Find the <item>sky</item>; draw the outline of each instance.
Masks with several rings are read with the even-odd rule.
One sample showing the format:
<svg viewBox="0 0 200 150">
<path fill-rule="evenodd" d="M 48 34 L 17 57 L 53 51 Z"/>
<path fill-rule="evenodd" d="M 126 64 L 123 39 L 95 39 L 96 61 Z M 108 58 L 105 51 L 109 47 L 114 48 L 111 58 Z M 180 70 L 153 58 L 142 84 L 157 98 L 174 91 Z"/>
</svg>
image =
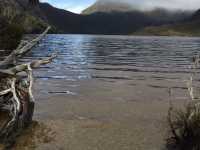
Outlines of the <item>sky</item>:
<svg viewBox="0 0 200 150">
<path fill-rule="evenodd" d="M 42 2 L 47 2 L 51 4 L 56 7 L 68 10 L 69 11 L 76 13 L 81 13 L 81 11 L 93 4 L 96 1 L 94 0 L 39 0 Z"/>
<path fill-rule="evenodd" d="M 149 8 L 151 9 L 155 7 L 162 7 L 170 9 L 176 9 L 191 10 L 195 10 L 200 8 L 200 0 L 99 0 L 102 1 L 113 1 L 120 2 L 118 1 L 126 2 L 143 9 L 147 9 Z M 83 10 L 94 3 L 97 0 L 39 0 L 42 2 L 47 2 L 51 4 L 56 7 L 64 9 L 77 13 L 81 13 L 82 9 Z"/>
</svg>

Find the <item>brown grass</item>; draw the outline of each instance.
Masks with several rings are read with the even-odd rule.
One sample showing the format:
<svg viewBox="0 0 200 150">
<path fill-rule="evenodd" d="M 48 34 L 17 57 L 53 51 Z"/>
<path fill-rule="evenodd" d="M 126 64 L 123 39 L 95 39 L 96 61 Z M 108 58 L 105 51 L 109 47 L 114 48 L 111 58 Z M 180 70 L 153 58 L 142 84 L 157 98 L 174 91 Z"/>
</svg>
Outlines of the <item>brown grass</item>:
<svg viewBox="0 0 200 150">
<path fill-rule="evenodd" d="M 169 125 L 170 129 L 170 133 L 169 137 L 167 141 L 167 146 L 169 149 L 180 150 L 200 150 L 200 108 L 196 105 L 187 105 L 185 109 L 181 110 L 173 109 L 175 108 L 170 108 L 168 118 Z"/>
</svg>

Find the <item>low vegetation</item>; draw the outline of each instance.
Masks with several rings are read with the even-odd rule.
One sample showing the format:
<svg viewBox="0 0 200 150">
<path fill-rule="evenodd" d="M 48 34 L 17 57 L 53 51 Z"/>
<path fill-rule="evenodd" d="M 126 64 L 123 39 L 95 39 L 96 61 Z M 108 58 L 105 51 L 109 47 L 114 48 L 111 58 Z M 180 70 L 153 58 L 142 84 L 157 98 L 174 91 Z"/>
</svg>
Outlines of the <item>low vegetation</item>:
<svg viewBox="0 0 200 150">
<path fill-rule="evenodd" d="M 170 109 L 169 114 L 169 119 L 168 117 L 169 122 L 171 135 L 170 136 L 168 140 L 168 148 L 178 150 L 200 150 L 200 110 L 199 106 L 194 105 L 192 106 L 188 106 L 184 109 L 182 110 Z"/>
<path fill-rule="evenodd" d="M 14 50 L 12 49 L 16 48 L 20 41 L 22 37 L 23 33 L 23 28 L 19 25 L 14 23 L 10 23 L 6 22 L 7 21 L 2 18 L 0 18 L 0 28 L 1 26 L 0 31 L 0 49 L 7 50 Z"/>
<path fill-rule="evenodd" d="M 155 26 L 147 27 L 138 31 L 132 34 L 141 35 L 148 35 L 165 36 L 200 36 L 200 32 L 199 27 L 200 22 L 198 21 L 192 21 L 190 22 L 186 22 L 174 24 L 169 25 Z"/>
<path fill-rule="evenodd" d="M 7 118 L 6 121 L 1 121 L 0 136 L 0 144 L 4 144 L 8 149 L 12 146 L 14 142 L 16 137 L 20 134 L 23 129 L 27 127 L 31 124 L 34 110 L 34 98 L 32 93 L 33 81 L 33 69 L 37 68 L 42 65 L 49 63 L 56 57 L 53 54 L 51 57 L 33 61 L 26 64 L 17 64 L 16 61 L 31 50 L 34 46 L 38 44 L 41 40 L 47 33 L 51 27 L 48 27 L 43 33 L 34 39 L 30 41 L 21 41 L 17 48 L 10 53 L 0 64 L 0 110 L 6 113 Z M 25 76 L 22 76 L 21 72 L 25 72 Z"/>
<path fill-rule="evenodd" d="M 170 133 L 169 137 L 167 141 L 167 145 L 170 150 L 200 150 L 200 99 L 195 95 L 194 90 L 195 92 L 195 88 L 193 85 L 193 80 L 196 75 L 197 77 L 197 71 L 196 71 L 199 66 L 199 56 L 198 56 L 193 59 L 194 63 L 191 68 L 193 70 L 189 81 L 188 82 L 188 88 L 189 94 L 191 99 L 184 109 L 176 109 L 172 104 L 169 110 L 168 119 L 168 121 L 170 129 Z"/>
</svg>

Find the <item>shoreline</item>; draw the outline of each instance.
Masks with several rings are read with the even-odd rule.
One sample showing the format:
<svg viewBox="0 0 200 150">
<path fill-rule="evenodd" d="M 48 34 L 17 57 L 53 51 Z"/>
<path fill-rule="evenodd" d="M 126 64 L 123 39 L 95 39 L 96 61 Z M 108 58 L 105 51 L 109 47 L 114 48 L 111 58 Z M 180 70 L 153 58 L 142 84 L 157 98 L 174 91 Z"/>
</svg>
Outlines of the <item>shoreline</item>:
<svg viewBox="0 0 200 150">
<path fill-rule="evenodd" d="M 50 98 L 44 98 L 37 102 L 34 120 L 38 122 L 38 126 L 33 133 L 29 132 L 18 139 L 15 150 L 37 149 L 37 150 L 59 149 L 78 150 L 85 149 L 83 150 L 102 149 L 107 150 L 111 149 L 116 150 L 126 149 L 128 150 L 132 149 L 145 150 L 147 149 L 152 150 L 160 150 L 165 148 L 165 140 L 167 137 L 167 113 L 169 106 L 169 101 L 150 100 L 148 104 L 146 101 L 118 101 L 114 100 L 108 101 L 102 101 L 91 99 L 90 100 L 77 98 L 78 99 L 64 97 L 66 96 L 53 96 Z M 174 105 L 179 106 L 185 103 L 182 101 L 175 101 Z M 49 139 L 46 142 L 45 139 Z"/>
</svg>

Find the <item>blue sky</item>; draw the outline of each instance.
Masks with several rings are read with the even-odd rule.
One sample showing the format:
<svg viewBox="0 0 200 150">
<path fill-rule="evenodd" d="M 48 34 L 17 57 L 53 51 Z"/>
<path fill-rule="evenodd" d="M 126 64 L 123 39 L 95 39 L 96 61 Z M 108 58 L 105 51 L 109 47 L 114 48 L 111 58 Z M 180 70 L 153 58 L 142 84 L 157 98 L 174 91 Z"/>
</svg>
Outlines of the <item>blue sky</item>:
<svg viewBox="0 0 200 150">
<path fill-rule="evenodd" d="M 89 6 L 95 2 L 95 0 L 41 0 L 41 2 L 47 2 L 51 4 L 56 7 L 65 9 L 76 13 L 80 13 L 81 11 Z"/>
<path fill-rule="evenodd" d="M 200 7 L 200 0 L 98 0 L 104 2 L 108 1 L 117 2 L 125 2 L 138 8 L 146 9 L 151 8 L 151 9 L 157 7 L 165 8 L 170 9 L 177 9 L 190 10 L 199 9 Z M 97 0 L 39 0 L 42 2 L 47 2 L 51 4 L 56 7 L 68 10 L 77 13 L 79 13 L 83 10 L 95 2 Z"/>
</svg>

